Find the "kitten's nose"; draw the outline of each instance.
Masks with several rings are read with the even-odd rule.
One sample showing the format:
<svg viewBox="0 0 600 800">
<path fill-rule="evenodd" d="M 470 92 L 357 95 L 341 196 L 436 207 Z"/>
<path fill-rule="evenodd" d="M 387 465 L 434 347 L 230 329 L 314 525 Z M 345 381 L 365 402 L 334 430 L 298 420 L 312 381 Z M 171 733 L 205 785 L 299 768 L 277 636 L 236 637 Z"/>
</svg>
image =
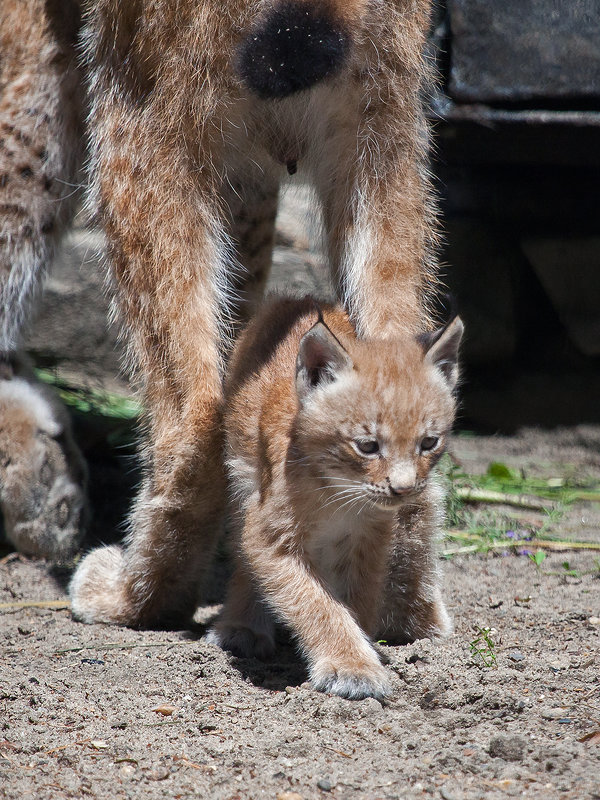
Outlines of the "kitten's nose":
<svg viewBox="0 0 600 800">
<path fill-rule="evenodd" d="M 414 488 L 414 484 L 410 486 L 396 486 L 390 485 L 391 493 L 395 496 L 401 496 L 410 493 Z"/>
<path fill-rule="evenodd" d="M 415 488 L 417 476 L 415 466 L 411 464 L 405 464 L 394 469 L 390 474 L 388 478 L 389 486 L 392 494 L 399 496 L 409 493 Z"/>
</svg>

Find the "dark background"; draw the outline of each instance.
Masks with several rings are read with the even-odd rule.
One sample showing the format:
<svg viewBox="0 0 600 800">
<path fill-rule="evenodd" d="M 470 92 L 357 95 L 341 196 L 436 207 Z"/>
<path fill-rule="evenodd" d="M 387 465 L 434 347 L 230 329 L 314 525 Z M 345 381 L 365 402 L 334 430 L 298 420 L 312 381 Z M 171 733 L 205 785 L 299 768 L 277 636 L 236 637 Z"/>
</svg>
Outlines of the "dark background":
<svg viewBox="0 0 600 800">
<path fill-rule="evenodd" d="M 600 415 L 600 0 L 448 0 L 437 7 L 430 56 L 436 59 L 442 81 L 430 104 L 437 146 L 433 167 L 441 200 L 446 242 L 442 255 L 445 281 L 455 294 L 467 325 L 462 425 L 494 430 L 510 430 L 525 424 L 551 425 L 599 421 Z"/>
</svg>

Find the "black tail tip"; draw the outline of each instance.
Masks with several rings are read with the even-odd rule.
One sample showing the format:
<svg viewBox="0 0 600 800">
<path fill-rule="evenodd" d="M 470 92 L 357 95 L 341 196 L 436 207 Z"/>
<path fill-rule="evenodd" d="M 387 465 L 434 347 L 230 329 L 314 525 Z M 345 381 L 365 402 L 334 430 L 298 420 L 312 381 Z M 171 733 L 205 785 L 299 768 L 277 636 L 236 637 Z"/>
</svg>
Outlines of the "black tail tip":
<svg viewBox="0 0 600 800">
<path fill-rule="evenodd" d="M 312 4 L 291 1 L 279 3 L 242 42 L 238 50 L 237 71 L 249 88 L 261 98 L 281 98 L 306 89 L 339 71 L 345 61 L 349 49 L 350 39 L 342 24 L 323 8 L 315 8 Z"/>
</svg>

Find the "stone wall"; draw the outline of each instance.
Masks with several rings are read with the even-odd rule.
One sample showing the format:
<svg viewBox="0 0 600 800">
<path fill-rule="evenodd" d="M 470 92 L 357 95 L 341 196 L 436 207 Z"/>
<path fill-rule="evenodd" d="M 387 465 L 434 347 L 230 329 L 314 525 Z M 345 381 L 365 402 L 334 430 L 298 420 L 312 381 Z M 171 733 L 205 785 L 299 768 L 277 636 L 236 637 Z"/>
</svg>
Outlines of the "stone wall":
<svg viewBox="0 0 600 800">
<path fill-rule="evenodd" d="M 443 254 L 448 284 L 456 293 L 467 324 L 465 406 L 467 418 L 493 426 L 531 422 L 555 423 L 599 418 L 592 395 L 600 390 L 600 208 L 597 188 L 600 183 L 600 0 L 503 0 L 449 0 L 439 7 L 433 37 L 442 78 L 441 90 L 433 97 L 432 110 L 437 142 L 436 171 L 447 239 Z"/>
</svg>

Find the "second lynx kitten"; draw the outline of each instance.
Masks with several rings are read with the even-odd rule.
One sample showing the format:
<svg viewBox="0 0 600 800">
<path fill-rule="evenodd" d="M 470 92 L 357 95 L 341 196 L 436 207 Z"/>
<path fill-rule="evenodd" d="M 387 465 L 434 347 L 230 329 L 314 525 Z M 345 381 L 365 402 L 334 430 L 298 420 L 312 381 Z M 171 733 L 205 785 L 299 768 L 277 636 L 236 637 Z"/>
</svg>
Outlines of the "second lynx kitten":
<svg viewBox="0 0 600 800">
<path fill-rule="evenodd" d="M 464 327 L 458 318 L 434 334 L 388 341 L 358 340 L 345 312 L 326 306 L 321 317 L 311 299 L 272 299 L 249 327 L 234 351 L 226 394 L 227 459 L 233 498 L 236 566 L 222 614 L 208 638 L 239 655 L 266 658 L 274 651 L 274 621 L 283 620 L 296 638 L 307 661 L 314 688 L 352 698 L 385 696 L 389 691 L 388 678 L 370 638 L 376 634 L 388 640 L 403 641 L 448 633 L 452 628 L 440 594 L 433 542 L 439 523 L 436 510 L 440 503 L 429 474 L 442 453 L 454 418 L 458 347 Z"/>
</svg>

